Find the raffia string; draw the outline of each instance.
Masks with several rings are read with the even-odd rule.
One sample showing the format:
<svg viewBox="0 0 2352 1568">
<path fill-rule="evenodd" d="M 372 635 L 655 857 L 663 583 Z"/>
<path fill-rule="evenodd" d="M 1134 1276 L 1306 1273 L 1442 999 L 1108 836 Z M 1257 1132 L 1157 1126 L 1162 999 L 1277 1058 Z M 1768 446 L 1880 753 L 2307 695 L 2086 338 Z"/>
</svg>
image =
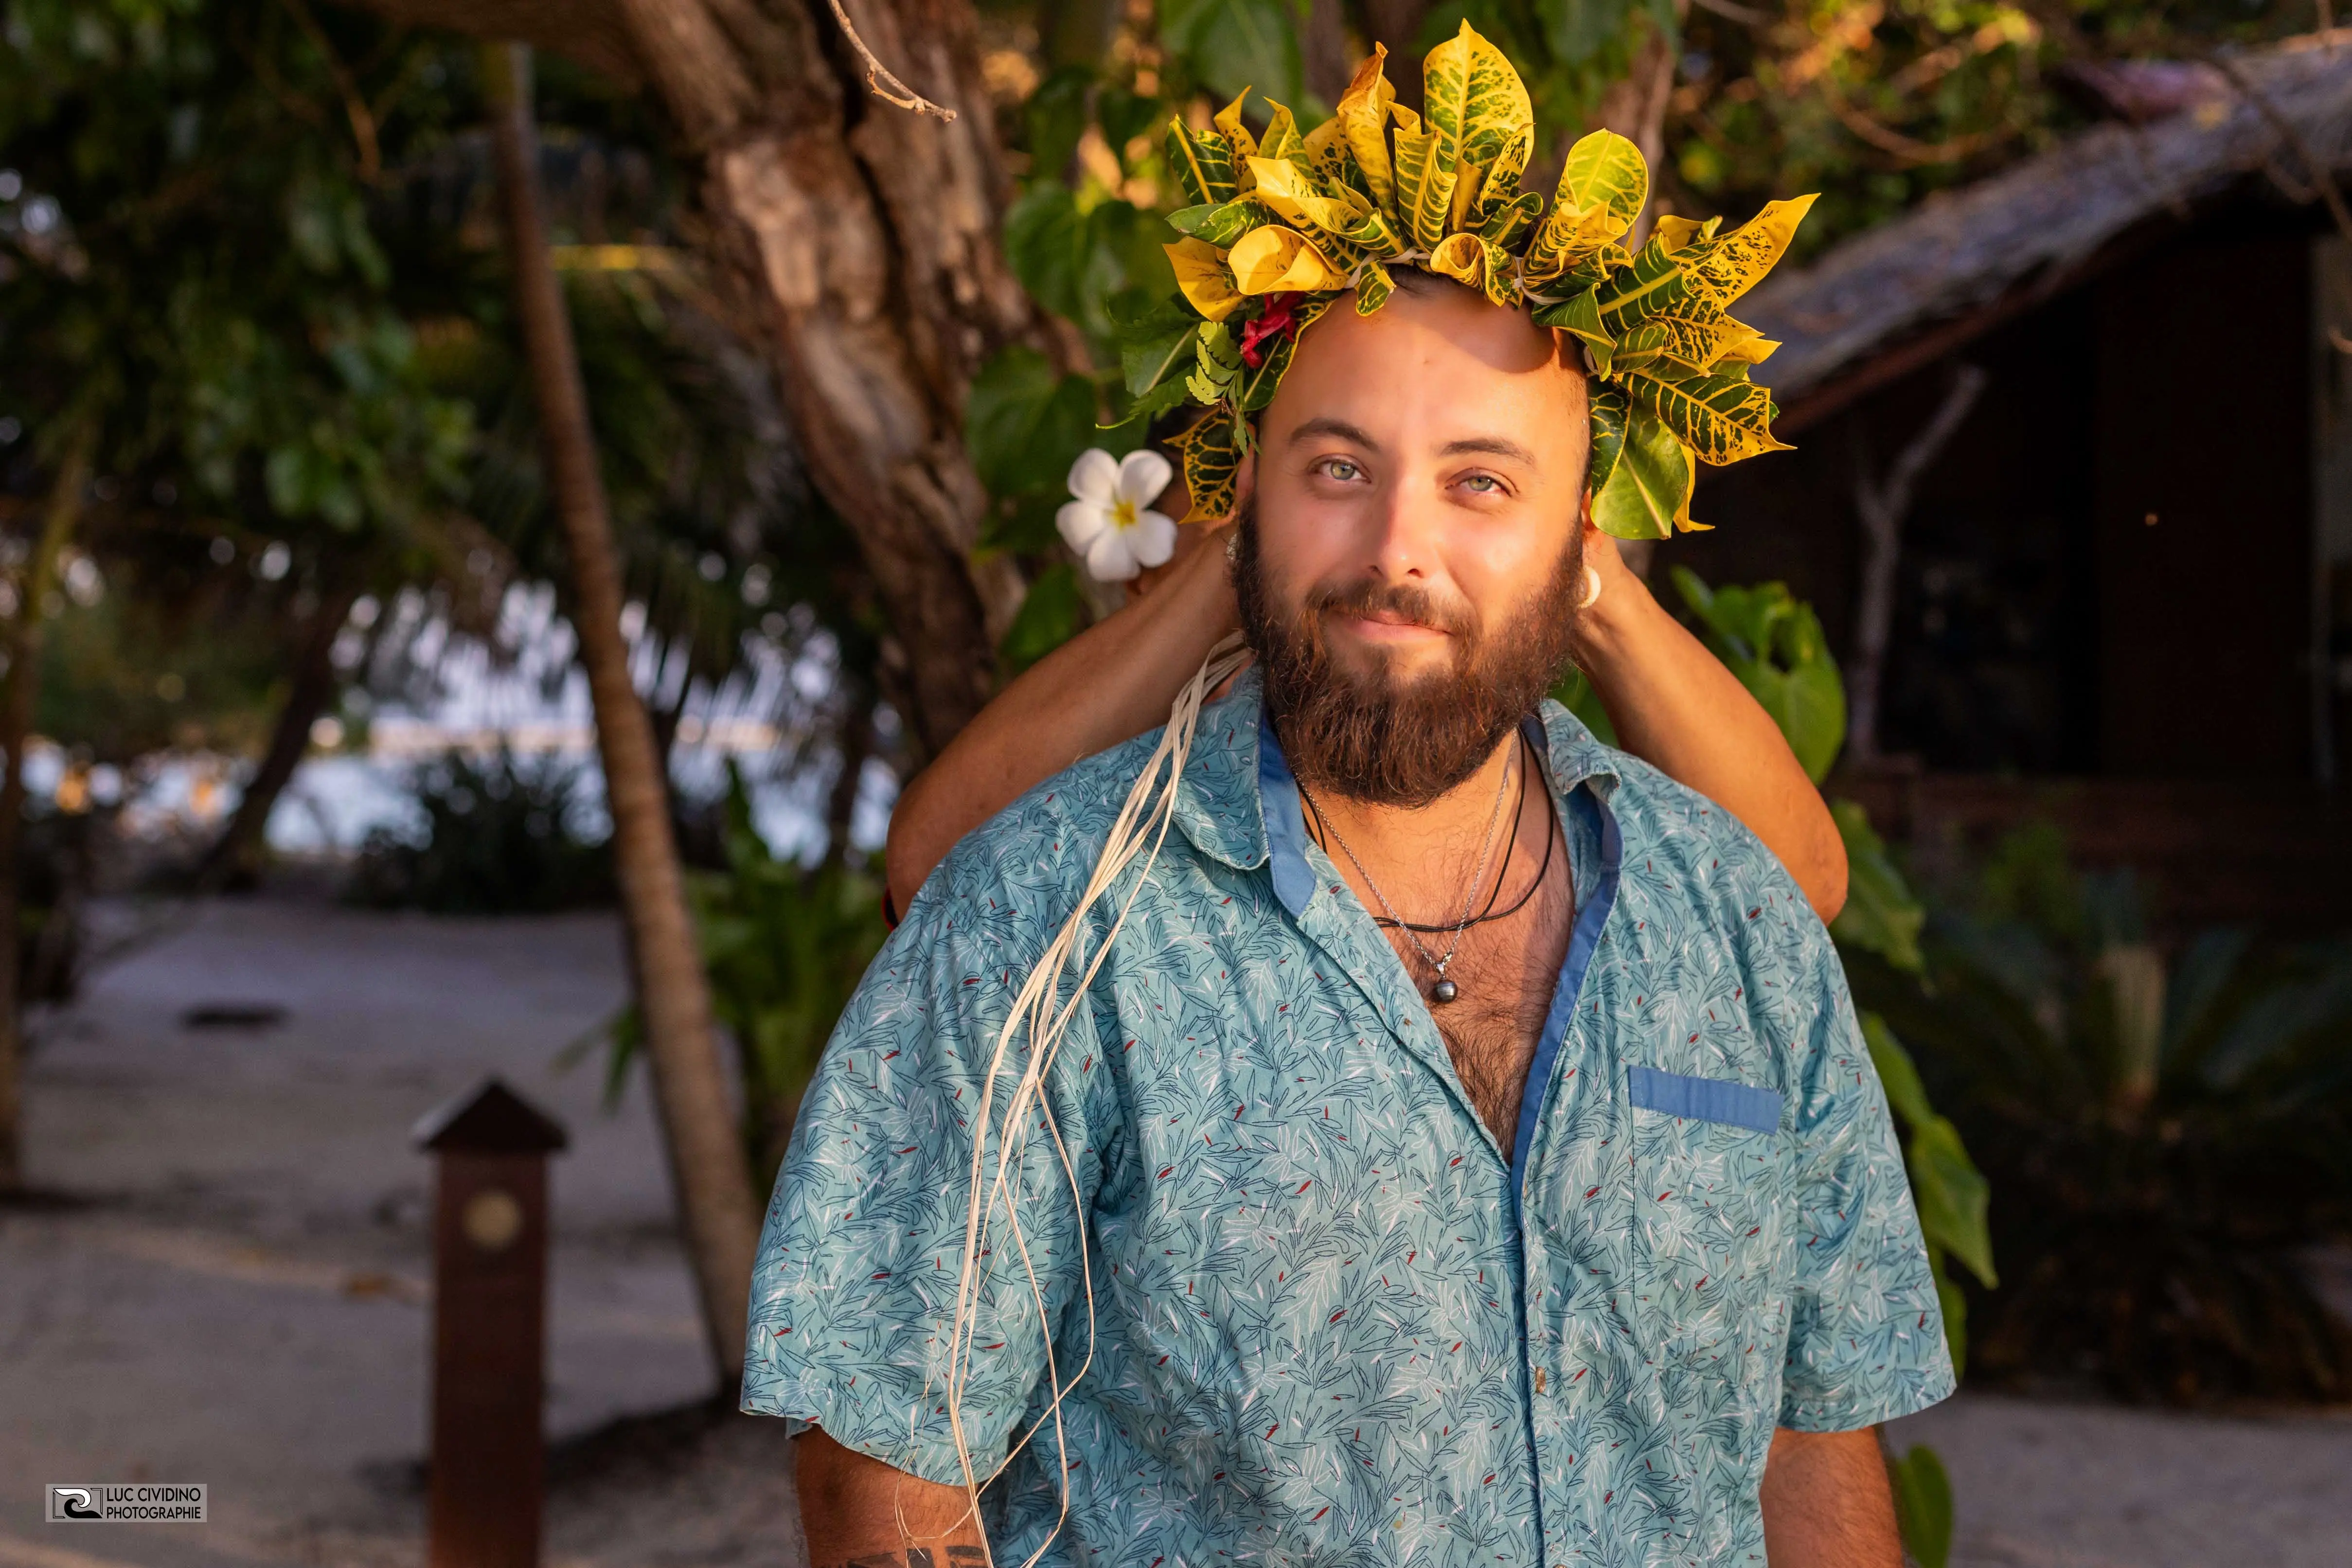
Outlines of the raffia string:
<svg viewBox="0 0 2352 1568">
<path fill-rule="evenodd" d="M 1180 783 L 1206 699 L 1243 667 L 1249 656 L 1238 633 L 1219 642 L 1175 700 L 1161 737 L 1126 798 L 1080 899 L 1017 993 L 984 1070 L 976 1104 L 967 1224 L 948 1349 L 947 1408 L 974 1524 L 981 1530 L 980 1496 L 1050 1419 L 1058 1451 L 1066 1452 L 1062 1404 L 1092 1363 L 1096 1306 L 1083 1227 L 1083 1193 L 1044 1086 L 1055 1056 L 1154 863 L 1172 819 Z M 962 1419 L 983 1273 L 1000 1216 L 1024 1269 L 1044 1343 L 1051 1397 L 1046 1409 L 984 1476 L 975 1467 Z M 1023 1226 L 1014 1189 L 1033 1113 L 1051 1142 L 1079 1215 L 1078 1257 L 1087 1314 L 1086 1355 L 1065 1383 L 1055 1359 L 1053 1323 Z M 1141 855 L 1144 862 L 1090 957 L 1083 950 L 1088 912 Z M 1017 1077 L 1003 1097 L 993 1169 L 988 1169 L 987 1137 L 999 1100 L 999 1081 L 1024 1031 L 1028 1041 Z M 1061 1466 L 1061 1504 L 1055 1528 L 1021 1568 L 1033 1568 L 1066 1521 L 1070 1494 L 1066 1458 Z M 1081 971 L 1066 1002 L 1060 986 L 1064 970 L 1075 966 Z"/>
</svg>

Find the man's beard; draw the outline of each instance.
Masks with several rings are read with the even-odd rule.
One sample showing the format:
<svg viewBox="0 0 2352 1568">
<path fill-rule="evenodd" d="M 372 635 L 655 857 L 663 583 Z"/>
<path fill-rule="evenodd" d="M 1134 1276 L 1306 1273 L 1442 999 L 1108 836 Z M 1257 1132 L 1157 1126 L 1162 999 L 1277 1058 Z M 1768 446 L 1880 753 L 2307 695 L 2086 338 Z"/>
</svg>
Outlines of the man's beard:
<svg viewBox="0 0 2352 1568">
<path fill-rule="evenodd" d="M 1314 585 L 1297 606 L 1277 603 L 1264 575 L 1254 494 L 1240 507 L 1234 582 L 1244 630 L 1262 666 L 1265 702 L 1293 774 L 1308 786 L 1369 804 L 1409 807 L 1424 806 L 1466 781 L 1549 690 L 1570 658 L 1582 578 L 1581 533 L 1574 534 L 1550 578 L 1506 625 L 1489 631 L 1466 603 L 1442 603 L 1418 585 L 1369 582 Z M 1388 656 L 1376 653 L 1372 669 L 1360 674 L 1333 660 L 1326 637 L 1326 616 L 1388 612 L 1451 634 L 1451 668 L 1411 679 L 1397 675 Z"/>
</svg>

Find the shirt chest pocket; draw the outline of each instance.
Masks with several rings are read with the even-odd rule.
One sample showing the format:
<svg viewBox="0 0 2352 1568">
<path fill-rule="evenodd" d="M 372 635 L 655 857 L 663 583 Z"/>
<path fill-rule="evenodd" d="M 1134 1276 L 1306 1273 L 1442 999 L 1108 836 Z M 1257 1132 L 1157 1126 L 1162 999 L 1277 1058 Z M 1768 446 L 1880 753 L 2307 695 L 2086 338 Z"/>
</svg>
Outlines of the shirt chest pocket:
<svg viewBox="0 0 2352 1568">
<path fill-rule="evenodd" d="M 1636 1065 L 1629 1069 L 1628 1094 L 1635 1191 L 1632 1266 L 1635 1324 L 1646 1352 L 1657 1364 L 1745 1380 L 1748 1374 L 1776 1364 L 1786 1292 L 1781 1278 L 1787 1184 L 1783 1170 L 1780 1094 L 1739 1083 L 1675 1075 Z"/>
</svg>

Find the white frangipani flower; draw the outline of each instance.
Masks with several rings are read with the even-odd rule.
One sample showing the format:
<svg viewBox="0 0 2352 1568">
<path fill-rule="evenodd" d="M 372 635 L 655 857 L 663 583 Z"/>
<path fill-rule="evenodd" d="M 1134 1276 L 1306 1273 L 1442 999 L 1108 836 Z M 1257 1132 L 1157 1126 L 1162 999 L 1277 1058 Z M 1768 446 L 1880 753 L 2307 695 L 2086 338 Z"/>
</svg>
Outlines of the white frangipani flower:
<svg viewBox="0 0 2352 1568">
<path fill-rule="evenodd" d="M 1163 513 L 1145 509 L 1165 490 L 1172 477 L 1172 467 L 1165 458 L 1149 450 L 1138 450 L 1118 460 L 1101 448 L 1089 448 L 1077 458 L 1069 473 L 1068 489 L 1075 499 L 1060 507 L 1056 519 L 1057 531 L 1073 551 L 1083 557 L 1092 576 L 1103 582 L 1132 580 L 1141 569 L 1161 565 L 1172 556 L 1178 525 Z"/>
</svg>

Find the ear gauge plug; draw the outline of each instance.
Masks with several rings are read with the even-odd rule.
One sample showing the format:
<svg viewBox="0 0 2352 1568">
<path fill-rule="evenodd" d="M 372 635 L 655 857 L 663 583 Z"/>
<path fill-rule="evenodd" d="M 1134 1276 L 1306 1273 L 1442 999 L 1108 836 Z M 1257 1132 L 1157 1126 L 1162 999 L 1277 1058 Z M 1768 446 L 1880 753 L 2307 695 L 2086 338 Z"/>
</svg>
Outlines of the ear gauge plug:
<svg viewBox="0 0 2352 1568">
<path fill-rule="evenodd" d="M 1580 610 L 1589 608 L 1598 601 L 1602 593 L 1602 582 L 1596 569 L 1589 564 L 1583 568 L 1583 594 L 1577 605 Z"/>
</svg>

